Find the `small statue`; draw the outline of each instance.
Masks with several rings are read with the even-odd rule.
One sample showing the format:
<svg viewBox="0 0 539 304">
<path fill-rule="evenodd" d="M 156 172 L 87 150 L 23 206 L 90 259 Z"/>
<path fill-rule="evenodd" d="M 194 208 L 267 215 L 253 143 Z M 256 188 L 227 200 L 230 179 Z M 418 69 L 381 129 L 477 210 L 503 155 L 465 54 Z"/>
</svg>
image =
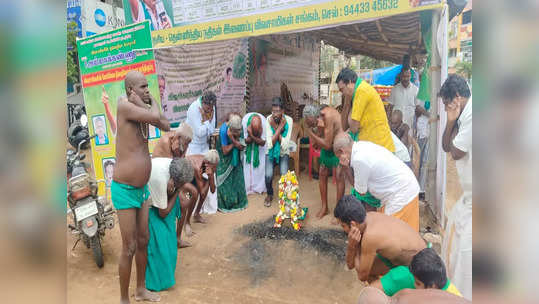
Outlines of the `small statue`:
<svg viewBox="0 0 539 304">
<path fill-rule="evenodd" d="M 299 185 L 294 171 L 289 171 L 284 175 L 280 177 L 279 184 L 279 212 L 276 217 L 274 227 L 281 227 L 282 221 L 290 217 L 292 225 L 295 230 L 299 230 L 302 224 L 298 221 L 305 218 L 308 208 L 300 208 L 299 199 Z"/>
</svg>

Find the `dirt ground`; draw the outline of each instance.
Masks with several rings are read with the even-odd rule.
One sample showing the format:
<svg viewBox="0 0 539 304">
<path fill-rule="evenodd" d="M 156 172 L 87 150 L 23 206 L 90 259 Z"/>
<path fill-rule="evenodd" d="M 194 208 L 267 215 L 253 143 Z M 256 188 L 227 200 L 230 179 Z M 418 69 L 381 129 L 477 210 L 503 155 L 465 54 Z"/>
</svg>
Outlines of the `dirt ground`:
<svg viewBox="0 0 539 304">
<path fill-rule="evenodd" d="M 273 216 L 278 212 L 276 202 L 269 209 L 263 206 L 264 195 L 250 195 L 248 209 L 231 214 L 204 215 L 209 220 L 208 224 L 194 223 L 195 236 L 189 239 L 195 246 L 179 250 L 175 287 L 161 293 L 162 303 L 356 303 L 362 285 L 357 279 L 355 272 L 346 270 L 343 258 L 345 237 L 340 227 L 331 223 L 333 217 L 331 213 L 335 205 L 335 186 L 330 182 L 328 194 L 331 214 L 320 220 L 314 218 L 320 203 L 319 199 L 318 180 L 310 180 L 304 170 L 299 179 L 300 185 L 301 205 L 310 208 L 300 235 L 284 227 L 280 235 L 274 235 L 269 227 Z M 67 232 L 67 303 L 117 303 L 119 299 L 119 287 L 117 267 L 121 244 L 119 228 L 117 224 L 112 231 L 108 230 L 103 242 L 105 265 L 102 269 L 97 268 L 92 258 L 91 251 L 80 242 L 75 249 L 71 250 L 76 238 Z M 455 201 L 458 196 L 458 180 L 454 163 L 448 162 L 448 200 Z M 135 264 L 132 271 L 130 293 L 134 294 L 135 282 Z M 422 210 L 422 222 L 428 222 L 429 214 Z"/>
<path fill-rule="evenodd" d="M 243 225 L 267 221 L 278 212 L 276 202 L 269 209 L 263 206 L 264 195 L 250 195 L 248 208 L 243 211 L 230 214 L 219 213 L 212 215 L 205 215 L 210 223 L 202 224 L 194 223 L 195 236 L 189 239 L 195 246 L 180 250 L 176 274 L 176 285 L 170 290 L 161 293 L 163 303 L 354 303 L 362 287 L 356 277 L 355 272 L 345 270 L 345 263 L 338 257 L 339 253 L 320 252 L 317 248 L 304 246 L 294 239 L 271 240 L 254 238 L 237 230 Z M 102 269 L 98 269 L 92 259 L 91 251 L 80 242 L 72 252 L 75 237 L 67 233 L 67 299 L 69 303 L 116 303 L 119 299 L 119 286 L 117 269 L 118 257 L 121 247 L 121 238 L 117 224 L 112 231 L 108 231 L 103 241 L 105 265 Z M 300 179 L 301 206 L 310 208 L 304 223 L 303 232 L 340 230 L 336 234 L 342 234 L 342 253 L 344 253 L 344 234 L 339 226 L 331 224 L 332 216 L 327 216 L 319 221 L 313 217 L 319 207 L 318 179 L 310 181 L 306 174 L 301 174 Z M 329 199 L 331 210 L 335 205 L 335 187 L 330 183 L 329 192 Z M 134 293 L 135 275 L 132 275 L 130 293 Z"/>
</svg>

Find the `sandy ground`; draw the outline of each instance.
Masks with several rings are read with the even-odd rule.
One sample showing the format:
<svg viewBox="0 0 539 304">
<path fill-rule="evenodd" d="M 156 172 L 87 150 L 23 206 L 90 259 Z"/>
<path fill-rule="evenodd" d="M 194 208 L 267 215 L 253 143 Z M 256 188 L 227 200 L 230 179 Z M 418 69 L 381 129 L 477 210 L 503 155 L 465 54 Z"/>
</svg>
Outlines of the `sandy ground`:
<svg viewBox="0 0 539 304">
<path fill-rule="evenodd" d="M 244 211 L 231 214 L 206 215 L 209 224 L 194 224 L 193 228 L 197 234 L 188 240 L 195 244 L 192 248 L 180 249 L 176 274 L 176 287 L 161 293 L 163 303 L 354 303 L 362 286 L 356 278 L 355 272 L 345 270 L 344 262 L 334 255 L 318 251 L 314 248 L 302 246 L 297 240 L 279 240 L 257 239 L 241 233 L 236 229 L 243 225 L 259 221 L 265 221 L 277 213 L 277 206 L 275 202 L 270 209 L 263 206 L 264 195 L 250 195 L 248 208 Z M 69 303 L 116 303 L 119 299 L 119 288 L 117 268 L 121 242 L 118 225 L 112 231 L 108 231 L 103 242 L 105 265 L 102 269 L 98 269 L 92 259 L 91 251 L 81 243 L 71 252 L 75 237 L 67 233 L 67 299 Z M 303 207 L 310 207 L 305 223 L 304 232 L 315 231 L 319 229 L 341 229 L 331 223 L 332 216 L 327 216 L 319 221 L 313 217 L 319 207 L 318 180 L 311 180 L 303 173 L 300 177 L 300 190 Z M 330 185 L 329 194 L 331 210 L 335 205 L 335 187 Z M 134 292 L 135 276 L 132 275 L 130 293 Z M 344 241 L 341 247 L 344 253 Z"/>
<path fill-rule="evenodd" d="M 302 230 L 305 235 L 291 234 L 280 237 L 261 238 L 241 232 L 250 231 L 247 225 L 264 230 L 277 212 L 276 202 L 269 209 L 263 206 L 264 195 L 250 195 L 248 208 L 238 213 L 206 215 L 209 224 L 194 223 L 195 236 L 188 239 L 193 243 L 193 247 L 180 250 L 176 272 L 176 285 L 171 289 L 161 293 L 163 303 L 356 303 L 362 285 L 357 279 L 355 272 L 346 270 L 342 255 L 344 251 L 344 236 L 339 226 L 333 225 L 331 213 L 335 205 L 335 186 L 330 183 L 329 194 L 330 215 L 320 220 L 314 218 L 319 206 L 318 180 L 310 180 L 304 170 L 300 176 L 301 205 L 310 208 Z M 67 232 L 67 303 L 117 303 L 119 299 L 119 287 L 117 267 L 121 243 L 119 228 L 117 224 L 112 231 L 108 230 L 103 242 L 105 265 L 102 269 L 97 268 L 92 258 L 91 251 L 80 242 L 75 249 L 71 250 L 76 238 Z M 451 205 L 458 198 L 460 189 L 453 160 L 448 160 L 448 191 L 447 200 Z M 134 294 L 135 282 L 135 264 L 131 278 L 130 294 Z M 422 210 L 422 224 L 432 222 L 427 213 Z"/>
</svg>

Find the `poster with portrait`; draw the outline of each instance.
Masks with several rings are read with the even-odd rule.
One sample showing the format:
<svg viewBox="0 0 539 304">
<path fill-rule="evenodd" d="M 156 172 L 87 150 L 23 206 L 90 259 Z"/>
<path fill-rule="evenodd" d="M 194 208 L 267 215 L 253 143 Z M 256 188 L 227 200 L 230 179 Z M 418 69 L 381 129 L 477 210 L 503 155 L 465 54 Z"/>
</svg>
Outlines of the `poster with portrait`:
<svg viewBox="0 0 539 304">
<path fill-rule="evenodd" d="M 108 145 L 109 143 L 109 138 L 107 125 L 106 121 L 105 116 L 104 114 L 98 114 L 100 115 L 96 115 L 92 116 L 92 125 L 94 132 L 96 136 L 95 141 L 95 145 L 99 146 L 104 145 Z"/>
<path fill-rule="evenodd" d="M 104 173 L 105 184 L 107 188 L 110 188 L 112 181 L 113 174 L 116 161 L 114 157 L 107 157 L 102 159 L 102 169 Z"/>
<path fill-rule="evenodd" d="M 174 26 L 173 17 L 173 11 L 172 0 L 123 0 L 123 4 L 125 16 L 126 24 L 137 23 L 142 22 L 146 20 L 150 22 L 150 29 L 153 31 L 171 28 Z"/>
<path fill-rule="evenodd" d="M 126 96 L 124 81 L 125 75 L 132 70 L 138 70 L 146 76 L 150 93 L 156 101 L 160 103 L 158 81 L 155 66 L 154 56 L 151 45 L 149 22 L 145 22 L 128 26 L 82 39 L 77 41 L 84 101 L 87 114 L 89 118 L 88 126 L 90 135 L 98 135 L 91 142 L 92 153 L 95 176 L 97 180 L 105 180 L 105 183 L 99 183 L 99 195 L 104 195 L 106 187 L 110 185 L 113 170 L 109 162 L 115 163 L 115 142 L 117 131 L 117 110 L 118 100 Z M 150 126 L 148 139 L 150 153 L 161 135 L 160 131 Z M 137 49 L 147 49 L 142 51 L 133 51 Z"/>
</svg>

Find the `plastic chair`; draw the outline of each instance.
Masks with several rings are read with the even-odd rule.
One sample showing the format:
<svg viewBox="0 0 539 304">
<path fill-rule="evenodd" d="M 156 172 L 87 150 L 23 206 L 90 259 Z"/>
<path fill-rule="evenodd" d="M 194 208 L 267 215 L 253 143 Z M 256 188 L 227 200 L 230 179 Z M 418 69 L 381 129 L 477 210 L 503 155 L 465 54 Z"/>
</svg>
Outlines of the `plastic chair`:
<svg viewBox="0 0 539 304">
<path fill-rule="evenodd" d="M 308 172 L 310 180 L 312 180 L 312 161 L 314 157 L 320 157 L 320 150 L 316 149 L 312 146 L 312 142 L 310 140 L 309 145 L 309 155 L 308 168 Z M 332 182 L 333 180 L 333 184 L 336 184 L 336 168 L 333 168 L 332 172 L 333 177 Z"/>
</svg>

